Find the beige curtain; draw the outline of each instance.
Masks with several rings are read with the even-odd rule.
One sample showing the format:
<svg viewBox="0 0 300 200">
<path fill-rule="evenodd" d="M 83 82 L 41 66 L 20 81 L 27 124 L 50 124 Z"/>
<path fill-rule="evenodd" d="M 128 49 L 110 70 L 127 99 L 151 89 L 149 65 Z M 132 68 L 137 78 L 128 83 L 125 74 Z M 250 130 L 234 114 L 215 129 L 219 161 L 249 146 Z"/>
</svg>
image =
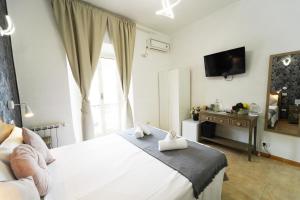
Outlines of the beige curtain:
<svg viewBox="0 0 300 200">
<path fill-rule="evenodd" d="M 111 40 L 113 44 L 115 52 L 117 64 L 122 86 L 124 101 L 123 109 L 122 114 L 122 129 L 133 127 L 133 122 L 132 111 L 128 97 L 130 86 L 132 67 L 133 58 L 135 42 L 136 30 L 136 25 L 126 19 L 121 19 L 123 18 L 112 16 L 108 16 L 108 33 Z"/>
<path fill-rule="evenodd" d="M 97 64 L 99 60 L 100 52 L 106 30 L 107 22 L 107 16 L 105 12 L 86 3 L 76 0 L 51 0 L 54 14 L 66 51 L 67 55 L 74 78 L 80 88 L 82 99 L 82 127 L 83 139 L 86 140 L 94 137 L 93 119 L 92 118 L 89 98 L 89 94 L 92 78 Z"/>
</svg>

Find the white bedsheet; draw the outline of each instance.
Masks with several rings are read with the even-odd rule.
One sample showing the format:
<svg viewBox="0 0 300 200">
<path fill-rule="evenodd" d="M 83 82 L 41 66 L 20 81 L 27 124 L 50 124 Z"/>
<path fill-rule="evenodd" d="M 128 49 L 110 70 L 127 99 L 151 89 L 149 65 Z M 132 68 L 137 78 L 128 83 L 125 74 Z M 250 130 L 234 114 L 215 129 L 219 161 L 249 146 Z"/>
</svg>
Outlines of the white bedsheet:
<svg viewBox="0 0 300 200">
<path fill-rule="evenodd" d="M 67 146 L 51 150 L 56 160 L 48 167 L 52 178 L 52 187 L 49 193 L 44 199 L 49 200 L 125 200 L 190 200 L 194 199 L 193 195 L 192 184 L 183 176 L 176 171 L 146 153 L 119 136 L 115 134 L 99 138 L 78 144 Z M 211 184 L 204 190 L 198 198 L 202 200 L 220 200 L 224 173 L 225 169 L 222 169 Z"/>
</svg>

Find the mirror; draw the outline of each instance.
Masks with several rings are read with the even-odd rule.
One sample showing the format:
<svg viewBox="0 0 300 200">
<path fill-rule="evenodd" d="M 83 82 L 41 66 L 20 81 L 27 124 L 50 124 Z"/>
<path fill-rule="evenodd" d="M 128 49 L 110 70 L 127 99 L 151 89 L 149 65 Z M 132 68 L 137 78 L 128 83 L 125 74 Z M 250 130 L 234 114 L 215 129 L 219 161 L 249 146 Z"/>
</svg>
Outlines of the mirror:
<svg viewBox="0 0 300 200">
<path fill-rule="evenodd" d="M 300 137 L 300 50 L 295 52 L 290 52 L 281 54 L 271 55 L 269 63 L 269 76 L 266 103 L 265 130 L 268 131 L 291 135 L 298 136 Z"/>
</svg>

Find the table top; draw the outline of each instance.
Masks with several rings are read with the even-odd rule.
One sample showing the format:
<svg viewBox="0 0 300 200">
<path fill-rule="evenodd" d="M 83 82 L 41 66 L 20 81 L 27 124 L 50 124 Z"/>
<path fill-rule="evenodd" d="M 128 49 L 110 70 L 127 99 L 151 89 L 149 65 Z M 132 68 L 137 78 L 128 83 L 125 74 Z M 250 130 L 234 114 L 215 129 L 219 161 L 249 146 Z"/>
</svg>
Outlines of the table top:
<svg viewBox="0 0 300 200">
<path fill-rule="evenodd" d="M 238 115 L 240 114 L 235 114 L 223 112 L 206 111 L 200 111 L 200 115 L 203 114 L 207 114 L 216 115 L 220 116 L 233 118 L 238 119 L 249 120 L 253 121 L 251 120 L 257 120 L 258 116 L 250 116 L 247 114 L 241 115 L 243 114 Z"/>
</svg>

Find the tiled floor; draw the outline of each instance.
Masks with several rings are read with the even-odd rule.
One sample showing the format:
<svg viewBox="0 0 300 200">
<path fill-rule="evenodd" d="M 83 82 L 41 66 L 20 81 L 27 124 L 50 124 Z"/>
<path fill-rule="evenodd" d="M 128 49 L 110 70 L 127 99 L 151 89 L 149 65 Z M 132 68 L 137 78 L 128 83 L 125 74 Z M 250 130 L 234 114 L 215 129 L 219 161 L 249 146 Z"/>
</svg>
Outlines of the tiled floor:
<svg viewBox="0 0 300 200">
<path fill-rule="evenodd" d="M 262 157 L 253 156 L 253 162 L 247 162 L 247 155 L 242 152 L 219 146 L 213 145 L 214 147 L 219 149 L 225 153 L 229 162 L 227 173 L 229 180 L 224 182 L 222 196 L 222 200 L 300 200 L 300 168 L 296 167 L 277 161 Z"/>
</svg>

